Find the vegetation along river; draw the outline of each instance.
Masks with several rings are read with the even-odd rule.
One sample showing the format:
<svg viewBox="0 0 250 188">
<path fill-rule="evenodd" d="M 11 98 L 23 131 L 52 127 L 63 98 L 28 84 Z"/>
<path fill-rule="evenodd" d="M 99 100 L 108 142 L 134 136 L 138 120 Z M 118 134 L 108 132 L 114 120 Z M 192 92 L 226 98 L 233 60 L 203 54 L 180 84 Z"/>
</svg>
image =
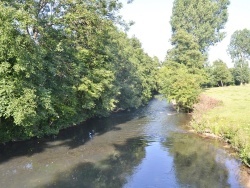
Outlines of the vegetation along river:
<svg viewBox="0 0 250 188">
<path fill-rule="evenodd" d="M 0 184 L 2 188 L 33 187 L 85 187 L 89 188 L 100 187 L 106 187 L 117 188 L 122 187 L 129 188 L 194 187 L 208 187 L 212 188 L 227 187 L 245 187 L 240 183 L 241 167 L 241 163 L 228 154 L 220 142 L 214 140 L 201 138 L 184 130 L 189 120 L 188 114 L 177 113 L 164 101 L 153 99 L 147 106 L 134 111 L 117 113 L 107 118 L 95 119 L 90 120 L 79 126 L 74 127 L 61 131 L 57 137 L 40 139 L 36 139 L 31 141 L 19 142 L 1 146 L 0 159 Z"/>
</svg>

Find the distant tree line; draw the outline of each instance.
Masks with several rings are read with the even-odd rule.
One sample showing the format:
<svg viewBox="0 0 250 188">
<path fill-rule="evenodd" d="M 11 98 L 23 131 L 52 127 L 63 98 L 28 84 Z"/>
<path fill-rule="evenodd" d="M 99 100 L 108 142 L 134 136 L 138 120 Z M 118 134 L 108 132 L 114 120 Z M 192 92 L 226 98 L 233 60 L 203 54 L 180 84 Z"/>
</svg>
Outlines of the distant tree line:
<svg viewBox="0 0 250 188">
<path fill-rule="evenodd" d="M 125 23 L 118 14 L 118 10 L 122 7 L 121 3 L 115 0 L 62 0 L 58 1 L 44 0 L 1 0 L 0 5 L 0 142 L 35 137 L 40 137 L 51 134 L 57 134 L 59 130 L 79 123 L 91 117 L 107 116 L 110 112 L 122 109 L 136 108 L 147 103 L 152 96 L 152 92 L 156 89 L 155 77 L 159 61 L 155 58 L 151 58 L 144 52 L 138 39 L 134 38 L 129 38 L 121 28 L 125 29 L 130 25 Z"/>
<path fill-rule="evenodd" d="M 230 54 L 234 67 L 230 68 L 227 67 L 226 63 L 221 60 L 217 60 L 213 62 L 213 65 L 209 66 L 206 67 L 206 71 L 209 79 L 208 78 L 207 86 L 214 87 L 214 86 L 237 85 L 241 85 L 248 84 L 250 81 L 250 70 L 249 66 L 250 56 L 250 30 L 246 29 L 242 29 L 244 30 L 238 30 L 236 31 L 232 34 L 230 43 L 228 47 L 228 53 Z"/>
<path fill-rule="evenodd" d="M 225 62 L 221 60 L 217 60 L 211 65 L 209 65 L 207 56 L 208 54 L 209 47 L 219 42 L 225 37 L 225 33 L 220 30 L 224 28 L 228 18 L 227 9 L 230 3 L 229 0 L 220 0 L 216 1 L 210 0 L 175 0 L 173 6 L 171 21 L 170 21 L 172 28 L 172 36 L 171 41 L 173 47 L 167 52 L 167 56 L 160 69 L 158 75 L 158 86 L 159 92 L 163 94 L 167 99 L 175 105 L 177 110 L 183 110 L 187 112 L 192 111 L 194 103 L 198 102 L 198 97 L 202 90 L 202 88 L 208 87 L 245 84 L 249 82 L 250 75 L 248 62 L 250 59 L 250 31 L 246 29 L 240 31 L 236 31 L 232 36 L 228 51 L 232 58 L 234 64 L 234 68 L 228 68 Z"/>
</svg>

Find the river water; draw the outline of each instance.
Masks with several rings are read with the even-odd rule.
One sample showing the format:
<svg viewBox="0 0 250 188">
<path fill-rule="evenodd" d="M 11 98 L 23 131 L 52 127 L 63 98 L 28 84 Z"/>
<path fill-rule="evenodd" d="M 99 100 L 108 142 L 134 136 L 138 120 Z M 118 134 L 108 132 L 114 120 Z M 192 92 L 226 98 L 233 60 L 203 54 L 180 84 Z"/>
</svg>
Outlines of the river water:
<svg viewBox="0 0 250 188">
<path fill-rule="evenodd" d="M 9 144 L 0 147 L 0 188 L 41 187 L 47 188 L 54 187 L 72 187 L 101 188 L 107 187 L 114 188 L 124 187 L 127 188 L 158 188 L 191 187 L 204 188 L 245 187 L 240 183 L 241 163 L 227 153 L 220 142 L 214 140 L 201 138 L 184 130 L 189 120 L 188 114 L 177 113 L 164 101 L 153 99 L 147 106 L 134 111 L 117 113 L 107 118 L 96 119 L 90 120 L 79 126 L 74 127 L 61 131 L 57 137 L 47 138 Z"/>
</svg>

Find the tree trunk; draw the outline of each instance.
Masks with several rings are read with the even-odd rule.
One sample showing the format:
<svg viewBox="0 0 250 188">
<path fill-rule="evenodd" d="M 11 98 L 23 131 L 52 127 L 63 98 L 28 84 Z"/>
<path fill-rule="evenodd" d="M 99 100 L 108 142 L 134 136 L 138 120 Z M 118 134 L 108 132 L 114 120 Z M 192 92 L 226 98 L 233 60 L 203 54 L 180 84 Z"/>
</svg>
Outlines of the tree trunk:
<svg viewBox="0 0 250 188">
<path fill-rule="evenodd" d="M 222 80 L 220 80 L 222 88 L 224 86 Z"/>
</svg>

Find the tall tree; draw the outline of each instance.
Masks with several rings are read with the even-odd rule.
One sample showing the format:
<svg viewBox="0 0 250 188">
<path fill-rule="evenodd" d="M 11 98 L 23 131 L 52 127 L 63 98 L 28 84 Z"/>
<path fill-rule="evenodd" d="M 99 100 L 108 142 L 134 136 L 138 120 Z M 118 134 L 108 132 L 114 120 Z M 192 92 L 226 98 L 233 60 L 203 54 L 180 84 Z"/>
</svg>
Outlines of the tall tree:
<svg viewBox="0 0 250 188">
<path fill-rule="evenodd" d="M 224 38 L 225 34 L 226 33 L 219 31 L 224 28 L 226 22 L 228 17 L 227 8 L 229 4 L 229 0 L 215 0 L 217 1 L 211 0 L 175 0 L 174 2 L 172 15 L 171 19 L 171 23 L 173 34 L 174 35 L 181 29 L 183 29 L 194 37 L 199 46 L 199 48 L 202 53 L 206 53 L 209 47 L 220 41 Z"/>
<path fill-rule="evenodd" d="M 197 42 L 195 40 L 194 36 L 182 29 L 180 29 L 173 35 L 171 40 L 173 47 L 172 49 L 168 51 L 166 62 L 174 62 L 179 63 L 185 65 L 188 69 L 190 73 L 195 73 L 197 74 L 203 67 L 203 65 L 205 61 L 205 59 L 202 54 L 199 50 L 199 46 Z"/>
<path fill-rule="evenodd" d="M 242 61 L 249 60 L 250 58 L 250 30 L 246 29 L 242 29 L 244 30 L 238 30 L 233 33 L 231 37 L 230 43 L 228 47 L 228 51 L 232 58 L 233 62 L 236 62 L 240 60 L 244 60 Z"/>
<path fill-rule="evenodd" d="M 232 60 L 234 64 L 234 70 L 233 72 L 236 82 L 240 82 L 240 84 L 248 83 L 249 81 L 250 74 L 249 70 L 250 50 L 250 30 L 246 29 L 242 29 L 244 30 L 238 30 L 236 31 L 232 34 L 230 43 L 228 47 L 228 51 L 231 56 Z"/>
<path fill-rule="evenodd" d="M 175 100 L 177 106 L 191 110 L 193 105 L 197 100 L 201 85 L 205 83 L 206 75 L 204 68 L 207 56 L 207 52 L 210 46 L 222 40 L 225 34 L 219 30 L 223 29 L 228 17 L 227 11 L 227 7 L 229 4 L 229 0 L 175 0 L 174 2 L 171 20 L 172 32 L 173 32 L 171 41 L 173 46 L 168 52 L 165 64 L 159 74 L 159 80 L 160 92 L 170 100 Z M 169 82 L 166 81 L 167 78 Z"/>
</svg>

